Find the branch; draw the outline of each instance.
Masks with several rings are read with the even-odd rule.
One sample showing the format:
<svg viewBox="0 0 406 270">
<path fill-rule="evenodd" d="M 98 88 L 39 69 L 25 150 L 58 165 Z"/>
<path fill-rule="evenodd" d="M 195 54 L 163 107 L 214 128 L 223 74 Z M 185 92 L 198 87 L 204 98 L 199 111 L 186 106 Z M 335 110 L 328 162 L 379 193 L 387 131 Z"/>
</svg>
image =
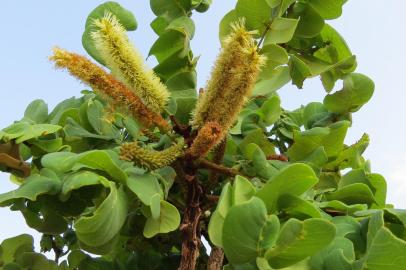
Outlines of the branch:
<svg viewBox="0 0 406 270">
<path fill-rule="evenodd" d="M 31 172 L 31 169 L 29 163 L 24 162 L 24 161 L 21 157 L 19 149 L 19 145 L 18 145 L 13 142 L 8 142 L 10 143 L 0 144 L 0 166 L 4 166 L 9 170 L 14 170 L 20 174 L 25 178 L 29 176 Z"/>
<path fill-rule="evenodd" d="M 208 261 L 208 265 L 207 270 L 221 270 L 222 268 L 224 257 L 224 253 L 222 249 L 217 247 L 213 247 L 212 252 L 211 250 L 210 256 Z"/>
<path fill-rule="evenodd" d="M 220 164 L 223 160 L 224 155 L 225 153 L 227 142 L 227 138 L 226 138 L 214 149 L 213 163 L 218 164 Z M 214 188 L 217 183 L 220 175 L 215 171 L 211 170 L 208 177 L 208 185 L 209 189 Z"/>
<path fill-rule="evenodd" d="M 197 161 L 197 166 L 200 168 L 208 169 L 227 176 L 231 176 L 233 177 L 239 175 L 246 177 L 249 177 L 245 175 L 237 170 L 223 166 L 223 165 L 216 164 L 207 160 L 203 159 L 201 159 Z"/>
<path fill-rule="evenodd" d="M 186 207 L 183 214 L 182 225 L 181 223 L 180 229 L 183 239 L 181 253 L 181 261 L 178 270 L 195 270 L 200 253 L 199 254 L 201 243 L 200 239 L 201 235 L 200 220 L 202 215 L 201 202 L 203 190 L 197 176 L 197 172 L 198 168 L 194 165 L 194 160 L 190 158 L 181 159 L 182 163 L 181 166 L 183 182 L 184 182 L 187 188 L 186 199 Z"/>
</svg>

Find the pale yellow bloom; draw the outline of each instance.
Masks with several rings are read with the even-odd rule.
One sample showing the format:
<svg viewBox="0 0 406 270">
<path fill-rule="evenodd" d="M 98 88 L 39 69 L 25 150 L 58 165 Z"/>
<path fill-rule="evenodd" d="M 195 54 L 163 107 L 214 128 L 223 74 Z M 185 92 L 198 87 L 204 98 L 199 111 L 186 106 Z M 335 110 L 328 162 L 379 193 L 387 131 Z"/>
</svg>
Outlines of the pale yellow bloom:
<svg viewBox="0 0 406 270">
<path fill-rule="evenodd" d="M 221 127 L 224 135 L 235 122 L 246 100 L 250 95 L 258 76 L 260 69 L 266 59 L 258 53 L 257 47 L 251 33 L 247 31 L 243 25 L 243 21 L 233 25 L 233 32 L 223 41 L 223 47 L 217 59 L 204 92 L 199 99 L 195 109 L 192 124 L 195 129 L 200 129 L 206 122 L 217 122 Z"/>
<path fill-rule="evenodd" d="M 103 18 L 94 21 L 94 25 L 96 29 L 92 34 L 95 44 L 103 59 L 116 77 L 123 82 L 137 94 L 148 108 L 159 112 L 163 110 L 169 98 L 169 92 L 166 87 L 154 73 L 152 70 L 147 68 L 141 55 L 131 43 L 128 37 L 125 29 L 114 15 L 107 12 Z"/>
</svg>

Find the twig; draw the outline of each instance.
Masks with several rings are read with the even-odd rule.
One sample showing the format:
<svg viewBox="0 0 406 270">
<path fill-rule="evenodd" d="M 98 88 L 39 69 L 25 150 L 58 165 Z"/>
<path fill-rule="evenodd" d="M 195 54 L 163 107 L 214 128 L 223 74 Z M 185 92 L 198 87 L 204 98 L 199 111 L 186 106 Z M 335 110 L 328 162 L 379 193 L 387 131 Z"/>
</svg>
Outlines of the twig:
<svg viewBox="0 0 406 270">
<path fill-rule="evenodd" d="M 52 249 L 54 252 L 55 256 L 54 261 L 58 264 L 59 262 L 59 260 L 63 255 L 64 257 L 64 253 L 62 249 L 58 247 L 57 246 L 54 238 L 52 235 Z"/>
<path fill-rule="evenodd" d="M 207 160 L 203 159 L 201 159 L 197 161 L 197 166 L 200 168 L 208 169 L 224 175 L 231 176 L 233 177 L 239 175 L 246 177 L 248 177 L 247 176 L 237 170 L 223 166 L 223 165 L 216 164 Z"/>
<path fill-rule="evenodd" d="M 272 22 L 268 22 L 270 23 L 267 23 L 266 27 L 261 37 L 259 42 L 258 43 L 257 48 L 259 49 L 264 41 L 266 36 L 266 35 L 270 29 L 271 25 Z"/>
</svg>

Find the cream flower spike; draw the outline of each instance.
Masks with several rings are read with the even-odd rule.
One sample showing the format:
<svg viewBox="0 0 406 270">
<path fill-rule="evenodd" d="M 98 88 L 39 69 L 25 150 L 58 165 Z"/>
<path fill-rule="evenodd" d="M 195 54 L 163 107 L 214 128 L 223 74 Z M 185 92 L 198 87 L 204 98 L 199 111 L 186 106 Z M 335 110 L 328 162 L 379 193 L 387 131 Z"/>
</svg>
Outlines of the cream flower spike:
<svg viewBox="0 0 406 270">
<path fill-rule="evenodd" d="M 247 99 L 250 95 L 255 84 L 261 67 L 265 62 L 265 57 L 259 54 L 251 32 L 247 31 L 244 26 L 244 21 L 240 20 L 231 25 L 232 31 L 223 41 L 223 46 L 212 71 L 210 80 L 207 83 L 205 90 L 198 100 L 192 121 L 192 125 L 195 129 L 199 129 L 209 122 L 217 122 L 223 129 L 223 137 L 232 126 L 236 120 Z"/>
<path fill-rule="evenodd" d="M 148 108 L 152 110 L 162 112 L 169 98 L 170 94 L 166 87 L 155 74 L 152 70 L 148 68 L 144 62 L 143 58 L 136 48 L 132 45 L 128 37 L 125 29 L 111 12 L 106 12 L 103 18 L 94 20 L 93 24 L 96 29 L 92 34 L 96 47 L 109 68 L 115 76 L 130 88 L 141 98 Z"/>
</svg>

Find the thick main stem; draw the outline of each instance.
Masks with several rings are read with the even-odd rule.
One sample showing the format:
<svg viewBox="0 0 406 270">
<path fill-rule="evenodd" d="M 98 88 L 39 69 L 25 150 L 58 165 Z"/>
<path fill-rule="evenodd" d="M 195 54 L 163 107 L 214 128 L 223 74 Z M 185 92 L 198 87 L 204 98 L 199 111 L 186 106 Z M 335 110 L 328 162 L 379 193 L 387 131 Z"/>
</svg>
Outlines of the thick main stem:
<svg viewBox="0 0 406 270">
<path fill-rule="evenodd" d="M 179 270 L 195 270 L 199 254 L 199 250 L 201 242 L 200 238 L 201 238 L 200 228 L 199 224 L 202 211 L 200 206 L 201 198 L 203 192 L 197 177 L 197 170 L 193 164 L 193 160 L 186 160 L 184 169 L 186 174 L 184 179 L 187 183 L 188 190 L 187 201 L 187 205 L 183 217 L 183 221 L 181 227 L 183 238 L 181 256 L 182 256 Z"/>
<path fill-rule="evenodd" d="M 224 253 L 222 249 L 217 247 L 213 247 L 208 262 L 207 270 L 221 270 L 223 265 L 224 255 Z"/>
</svg>

